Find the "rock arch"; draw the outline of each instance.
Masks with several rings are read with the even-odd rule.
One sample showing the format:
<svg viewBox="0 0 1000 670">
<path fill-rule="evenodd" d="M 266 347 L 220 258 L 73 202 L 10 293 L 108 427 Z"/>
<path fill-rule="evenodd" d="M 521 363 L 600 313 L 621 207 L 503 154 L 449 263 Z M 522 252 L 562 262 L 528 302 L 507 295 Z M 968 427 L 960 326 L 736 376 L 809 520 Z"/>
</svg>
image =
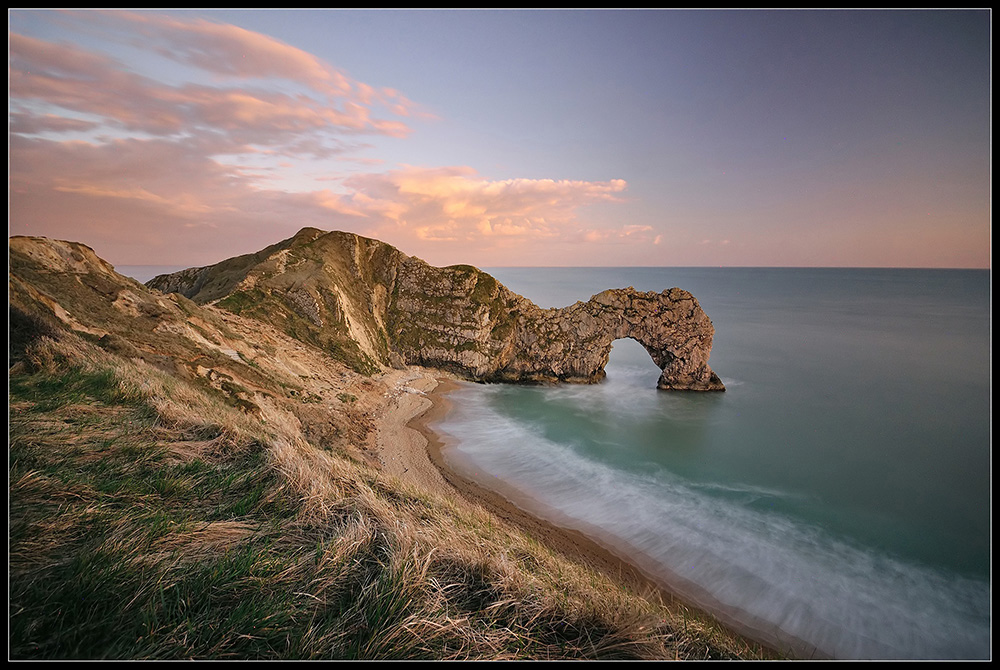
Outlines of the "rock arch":
<svg viewBox="0 0 1000 670">
<path fill-rule="evenodd" d="M 661 372 L 656 388 L 667 390 L 724 391 L 724 385 L 708 364 L 715 327 L 690 292 L 675 288 L 659 293 L 637 291 L 631 288 L 605 290 L 588 300 L 560 310 L 548 310 L 532 319 L 524 319 L 517 342 L 520 346 L 512 361 L 501 372 L 523 377 L 569 381 L 595 382 L 603 379 L 614 340 L 631 339 L 642 345 Z"/>
<path fill-rule="evenodd" d="M 396 351 L 407 363 L 447 369 L 474 380 L 489 382 L 539 383 L 562 382 L 593 383 L 602 381 L 614 340 L 631 337 L 644 347 L 661 372 L 657 387 L 661 389 L 723 391 L 726 387 L 708 365 L 714 331 L 712 323 L 691 293 L 676 287 L 660 293 L 637 291 L 633 288 L 606 290 L 585 301 L 560 309 L 543 309 L 514 293 L 488 275 L 468 265 L 434 269 L 415 258 L 401 264 L 393 292 L 387 331 Z"/>
</svg>

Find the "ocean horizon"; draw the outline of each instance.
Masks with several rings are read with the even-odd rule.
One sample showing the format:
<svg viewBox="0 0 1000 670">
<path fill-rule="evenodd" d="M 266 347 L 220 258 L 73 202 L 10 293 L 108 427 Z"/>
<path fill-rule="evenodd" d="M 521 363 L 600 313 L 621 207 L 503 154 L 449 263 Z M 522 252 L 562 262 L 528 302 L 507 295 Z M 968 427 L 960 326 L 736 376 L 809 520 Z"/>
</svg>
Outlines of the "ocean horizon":
<svg viewBox="0 0 1000 670">
<path fill-rule="evenodd" d="M 873 266 L 869 267 L 809 266 L 724 266 L 708 265 L 706 266 L 525 266 L 481 267 L 482 270 L 492 274 L 496 272 L 501 274 L 532 270 L 555 271 L 606 270 L 636 270 L 640 271 L 659 270 L 708 270 L 717 269 L 740 270 L 879 270 L 902 271 L 928 271 L 991 272 L 991 268 L 939 267 L 891 267 Z M 116 272 L 144 283 L 161 274 L 168 274 L 188 269 L 210 266 L 211 264 L 204 265 L 148 264 L 123 264 L 115 267 Z"/>
</svg>

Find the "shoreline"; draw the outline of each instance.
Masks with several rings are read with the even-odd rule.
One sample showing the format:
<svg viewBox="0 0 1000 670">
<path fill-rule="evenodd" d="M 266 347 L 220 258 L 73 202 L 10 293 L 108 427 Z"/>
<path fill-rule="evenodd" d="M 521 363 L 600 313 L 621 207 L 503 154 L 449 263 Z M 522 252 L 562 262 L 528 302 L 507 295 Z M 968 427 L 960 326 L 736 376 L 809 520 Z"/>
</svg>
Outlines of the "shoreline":
<svg viewBox="0 0 1000 670">
<path fill-rule="evenodd" d="M 641 592 L 654 591 L 668 603 L 679 602 L 673 594 L 662 593 L 634 566 L 620 559 L 590 537 L 579 531 L 559 526 L 519 507 L 509 498 L 458 473 L 445 460 L 443 452 L 449 445 L 442 435 L 431 428 L 431 424 L 444 418 L 453 407 L 446 395 L 458 387 L 453 379 L 439 379 L 439 385 L 428 394 L 432 403 L 430 407 L 410 420 L 408 425 L 419 432 L 426 441 L 426 452 L 430 461 L 437 469 L 444 480 L 464 498 L 485 507 L 495 515 L 529 532 L 540 541 L 562 553 L 585 562 L 607 574 L 614 574 Z"/>
<path fill-rule="evenodd" d="M 436 472 L 438 481 L 467 501 L 482 506 L 497 516 L 520 528 L 550 548 L 572 559 L 588 565 L 604 574 L 612 576 L 639 595 L 660 602 L 669 609 L 682 609 L 699 617 L 716 622 L 720 627 L 775 659 L 784 658 L 794 650 L 795 658 L 817 658 L 817 651 L 804 643 L 796 645 L 769 635 L 764 631 L 738 621 L 735 614 L 729 619 L 720 618 L 711 608 L 698 604 L 695 599 L 681 595 L 665 579 L 655 577 L 651 569 L 644 569 L 639 562 L 626 560 L 594 536 L 575 529 L 566 527 L 520 507 L 516 501 L 520 496 L 498 479 L 489 476 L 497 490 L 460 474 L 446 461 L 444 453 L 451 445 L 445 437 L 432 428 L 433 424 L 443 419 L 454 406 L 447 396 L 459 386 L 460 380 L 444 375 L 437 371 L 421 369 L 418 374 L 425 378 L 431 378 L 437 383 L 423 392 L 425 402 L 407 418 L 401 417 L 403 425 L 419 434 L 424 441 L 423 456 Z M 425 474 L 420 478 L 426 486 L 429 482 Z M 784 654 L 777 652 L 782 648 L 790 650 Z M 510 490 L 508 496 L 497 491 Z"/>
</svg>

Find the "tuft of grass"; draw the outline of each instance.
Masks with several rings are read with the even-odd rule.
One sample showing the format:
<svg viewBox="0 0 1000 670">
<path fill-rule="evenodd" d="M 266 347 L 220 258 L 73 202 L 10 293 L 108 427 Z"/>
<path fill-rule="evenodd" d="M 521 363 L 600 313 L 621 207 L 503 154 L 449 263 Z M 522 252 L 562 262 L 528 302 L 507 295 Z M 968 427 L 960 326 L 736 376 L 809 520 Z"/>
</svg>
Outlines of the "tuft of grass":
<svg viewBox="0 0 1000 670">
<path fill-rule="evenodd" d="M 43 412 L 74 404 L 97 402 L 109 405 L 140 403 L 142 399 L 130 389 L 123 387 L 110 369 L 92 371 L 75 368 L 63 371 L 59 374 L 22 376 L 13 377 L 10 381 L 11 393 L 19 399 L 34 403 L 36 411 Z"/>
</svg>

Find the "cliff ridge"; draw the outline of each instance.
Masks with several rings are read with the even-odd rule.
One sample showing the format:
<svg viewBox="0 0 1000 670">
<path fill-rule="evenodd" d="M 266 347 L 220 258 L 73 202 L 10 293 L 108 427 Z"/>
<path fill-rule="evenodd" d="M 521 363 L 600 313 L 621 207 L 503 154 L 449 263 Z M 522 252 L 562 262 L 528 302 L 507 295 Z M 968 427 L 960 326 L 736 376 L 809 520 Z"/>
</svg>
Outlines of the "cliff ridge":
<svg viewBox="0 0 1000 670">
<path fill-rule="evenodd" d="M 468 379 L 485 382 L 538 383 L 559 382 L 596 383 L 602 379 L 614 340 L 629 337 L 641 343 L 662 372 L 656 387 L 671 390 L 722 391 L 725 387 L 708 364 L 715 329 L 692 294 L 677 287 L 659 293 L 637 291 L 633 288 L 611 289 L 562 309 L 543 309 L 504 286 L 489 274 L 467 264 L 438 268 L 382 242 L 354 234 L 305 228 L 294 236 L 254 254 L 236 257 L 208 267 L 193 268 L 154 278 L 146 285 L 164 293 L 179 293 L 199 304 L 210 304 L 269 323 L 293 337 L 333 353 L 362 373 L 411 364 L 444 369 Z"/>
</svg>

